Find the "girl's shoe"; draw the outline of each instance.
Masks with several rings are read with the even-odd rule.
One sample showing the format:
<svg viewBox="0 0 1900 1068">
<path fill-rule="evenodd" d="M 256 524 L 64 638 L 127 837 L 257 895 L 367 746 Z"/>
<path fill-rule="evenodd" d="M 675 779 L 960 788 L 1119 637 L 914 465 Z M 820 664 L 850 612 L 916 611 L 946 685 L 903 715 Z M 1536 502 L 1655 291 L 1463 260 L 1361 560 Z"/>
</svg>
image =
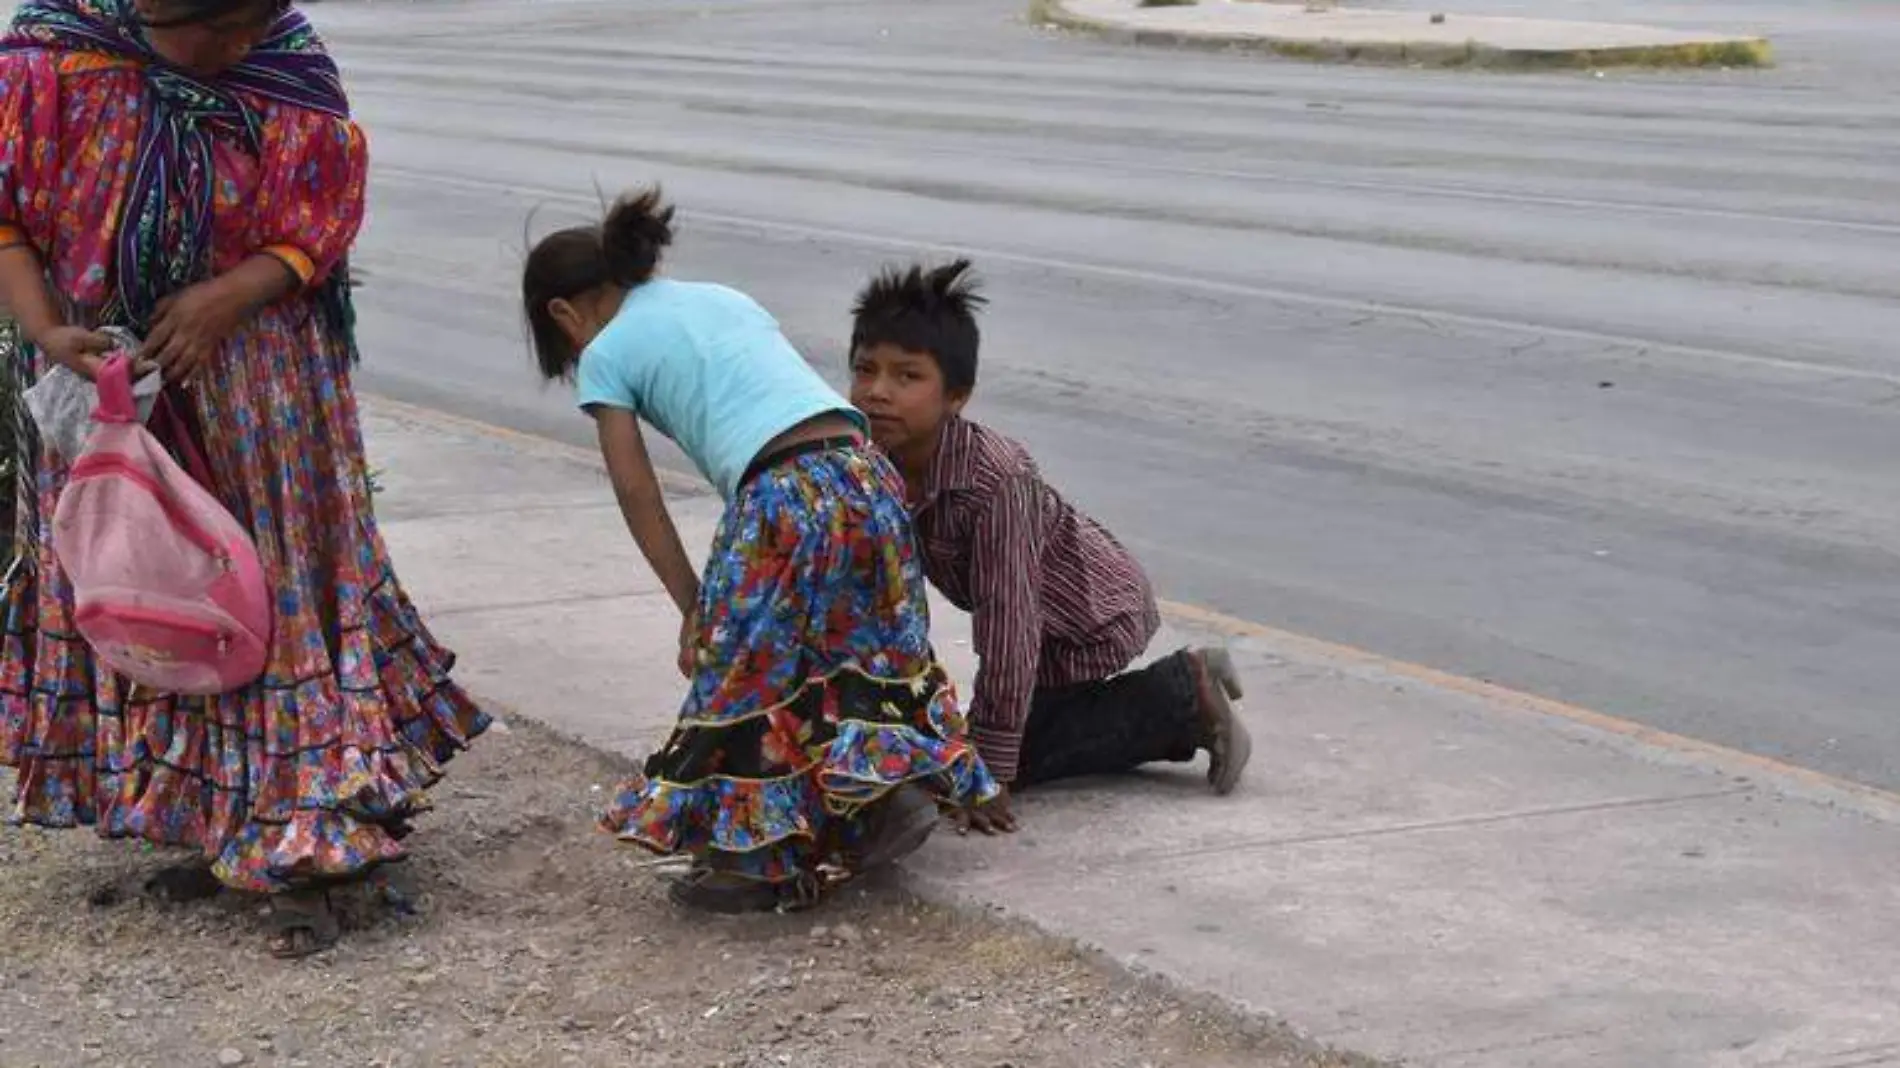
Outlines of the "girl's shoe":
<svg viewBox="0 0 1900 1068">
<path fill-rule="evenodd" d="M 882 800 L 873 806 L 867 817 L 866 842 L 862 853 L 853 867 L 854 873 L 861 874 L 894 864 L 919 850 L 934 832 L 941 819 L 937 805 L 922 789 L 912 784 L 905 784 L 894 789 Z"/>
<path fill-rule="evenodd" d="M 822 886 L 817 874 L 805 873 L 786 883 L 767 883 L 718 869 L 702 862 L 672 883 L 668 890 L 669 899 L 678 906 L 699 911 L 728 915 L 781 911 L 800 911 L 816 906 L 822 894 Z"/>
</svg>

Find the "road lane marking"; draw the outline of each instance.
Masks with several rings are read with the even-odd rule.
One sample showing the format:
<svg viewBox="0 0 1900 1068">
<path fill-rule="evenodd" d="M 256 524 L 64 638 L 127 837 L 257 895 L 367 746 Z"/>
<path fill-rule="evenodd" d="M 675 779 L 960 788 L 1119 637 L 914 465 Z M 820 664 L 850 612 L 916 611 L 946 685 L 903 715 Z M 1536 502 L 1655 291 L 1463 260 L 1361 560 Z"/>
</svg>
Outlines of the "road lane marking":
<svg viewBox="0 0 1900 1068">
<path fill-rule="evenodd" d="M 1427 306 L 1333 296 L 1148 269 L 1045 256 L 953 242 L 940 243 L 866 231 L 785 222 L 737 214 L 683 210 L 682 217 L 726 231 L 759 232 L 863 246 L 902 250 L 933 249 L 944 253 L 1132 283 L 1370 315 L 1576 341 L 1648 355 L 1671 355 L 1828 379 L 1851 379 L 1900 386 L 1900 373 L 1822 362 L 1804 361 L 1553 324 L 1444 310 Z M 516 183 L 424 172 L 395 166 L 382 166 L 374 177 L 422 188 L 515 194 L 526 198 L 600 211 L 599 197 Z"/>
</svg>

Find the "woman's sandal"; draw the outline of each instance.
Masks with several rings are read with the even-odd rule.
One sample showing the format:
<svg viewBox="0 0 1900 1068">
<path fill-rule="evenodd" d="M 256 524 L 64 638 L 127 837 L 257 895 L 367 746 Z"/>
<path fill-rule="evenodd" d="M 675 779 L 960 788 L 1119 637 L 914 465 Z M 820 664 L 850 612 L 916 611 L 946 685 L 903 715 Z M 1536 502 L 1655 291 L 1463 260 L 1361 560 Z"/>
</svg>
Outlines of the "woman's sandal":
<svg viewBox="0 0 1900 1068">
<path fill-rule="evenodd" d="M 207 900 L 217 896 L 223 891 L 223 885 L 213 873 L 210 866 L 202 864 L 182 864 L 162 868 L 143 883 L 144 892 L 150 897 L 166 903 L 177 904 Z"/>
<path fill-rule="evenodd" d="M 271 955 L 281 960 L 296 960 L 306 958 L 334 947 L 339 939 L 341 931 L 327 891 L 297 891 L 278 895 L 271 900 L 270 923 L 273 932 L 269 944 Z"/>
</svg>

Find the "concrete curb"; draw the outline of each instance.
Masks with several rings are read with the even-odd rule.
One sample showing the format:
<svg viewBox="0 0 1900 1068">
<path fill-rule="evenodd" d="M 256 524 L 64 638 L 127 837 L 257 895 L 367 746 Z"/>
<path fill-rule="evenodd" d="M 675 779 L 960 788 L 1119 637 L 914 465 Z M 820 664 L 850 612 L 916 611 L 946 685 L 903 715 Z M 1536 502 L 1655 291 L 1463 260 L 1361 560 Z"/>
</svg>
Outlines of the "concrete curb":
<svg viewBox="0 0 1900 1068">
<path fill-rule="evenodd" d="M 1237 52 L 1262 52 L 1293 59 L 1320 62 L 1524 72 L 1623 68 L 1766 68 L 1774 65 L 1772 44 L 1765 38 L 1736 41 L 1679 43 L 1625 48 L 1558 50 L 1525 50 L 1500 48 L 1469 41 L 1462 44 L 1387 42 L 1377 43 L 1295 39 L 1135 27 L 1074 13 L 1060 0 L 1029 0 L 1028 17 L 1032 24 L 1091 34 L 1116 43 Z"/>
<path fill-rule="evenodd" d="M 1589 717 L 1522 695 L 1503 705 L 1481 680 L 1449 679 L 1366 652 L 1279 641 L 1272 630 L 1173 605 L 1165 647 L 1222 641 L 1197 624 L 1224 623 L 1246 637 L 1229 643 L 1256 684 L 1248 714 L 1271 765 L 1235 804 L 1207 795 L 1192 767 L 1161 770 L 1111 790 L 1052 791 L 1035 801 L 1034 829 L 1005 843 L 945 837 L 905 864 L 910 887 L 930 899 L 1015 920 L 1126 970 L 1284 1027 L 1318 1045 L 1437 1068 L 1524 1068 L 1527 1049 L 1542 1064 L 1717 1064 L 1738 1048 L 1804 1064 L 1834 1064 L 1900 1038 L 1890 875 L 1900 856 L 1895 827 L 1780 796 L 1766 762 L 1760 784 L 1735 782 L 1705 766 L 1651 767 L 1601 743 Z M 598 470 L 581 449 L 544 446 L 470 422 L 395 418 L 364 396 L 370 454 L 391 470 L 383 532 L 408 588 L 439 638 L 465 658 L 460 684 L 499 705 L 621 754 L 642 754 L 673 725 L 681 681 L 658 647 L 672 645 L 676 618 L 658 582 L 641 572 Z M 969 619 L 945 616 L 939 650 L 961 683 L 975 673 Z M 676 513 L 690 542 L 706 544 L 720 507 L 702 495 Z M 1707 752 L 1654 753 L 1655 763 L 1702 765 Z M 1363 1061 L 1320 1054 L 1301 1068 L 1357 1068 Z M 1660 740 L 1631 726 L 1625 743 L 1636 752 Z"/>
</svg>

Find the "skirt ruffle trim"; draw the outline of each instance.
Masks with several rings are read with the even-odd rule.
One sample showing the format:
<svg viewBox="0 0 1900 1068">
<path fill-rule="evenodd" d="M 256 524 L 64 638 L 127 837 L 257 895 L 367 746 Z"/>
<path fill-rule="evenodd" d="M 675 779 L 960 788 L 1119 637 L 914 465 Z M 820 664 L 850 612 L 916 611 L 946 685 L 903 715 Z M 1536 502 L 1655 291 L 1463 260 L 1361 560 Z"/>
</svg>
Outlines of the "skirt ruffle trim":
<svg viewBox="0 0 1900 1068">
<path fill-rule="evenodd" d="M 411 818 L 431 808 L 426 791 L 443 777 L 443 766 L 489 727 L 490 720 L 450 678 L 454 656 L 436 644 L 401 593 L 387 582 L 370 597 L 371 637 L 378 685 L 364 692 L 344 689 L 335 673 L 284 686 L 247 690 L 241 703 L 229 697 L 192 705 L 171 697 L 136 698 L 108 710 L 90 692 L 63 694 L 29 686 L 0 693 L 0 762 L 19 769 L 12 823 L 56 828 L 94 826 L 102 836 L 200 850 L 220 880 L 235 889 L 272 894 L 304 884 L 346 879 L 405 856 L 401 843 Z M 336 737 L 303 743 L 296 726 L 313 718 L 338 726 Z M 7 635 L 7 659 L 31 654 L 25 634 Z M 26 724 L 93 723 L 92 731 L 44 727 L 28 739 Z M 74 640 L 41 634 L 38 640 Z"/>
<path fill-rule="evenodd" d="M 1000 789 L 965 738 L 952 690 L 943 681 L 909 718 L 887 703 L 888 720 L 856 718 L 833 722 L 831 740 L 808 750 L 801 766 L 783 775 L 762 779 L 712 773 L 688 780 L 669 775 L 667 752 L 656 756 L 645 773 L 622 784 L 599 822 L 602 830 L 661 855 L 720 853 L 723 870 L 762 881 L 783 883 L 810 869 L 830 847 L 850 839 L 851 825 L 864 810 L 901 786 L 916 785 L 942 802 L 961 806 L 994 798 Z"/>
</svg>

